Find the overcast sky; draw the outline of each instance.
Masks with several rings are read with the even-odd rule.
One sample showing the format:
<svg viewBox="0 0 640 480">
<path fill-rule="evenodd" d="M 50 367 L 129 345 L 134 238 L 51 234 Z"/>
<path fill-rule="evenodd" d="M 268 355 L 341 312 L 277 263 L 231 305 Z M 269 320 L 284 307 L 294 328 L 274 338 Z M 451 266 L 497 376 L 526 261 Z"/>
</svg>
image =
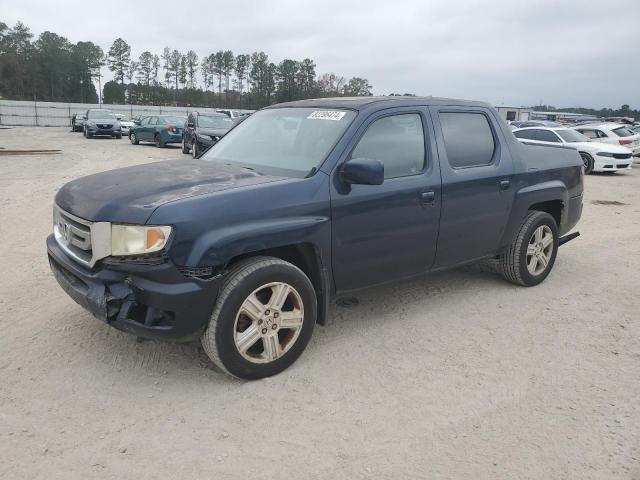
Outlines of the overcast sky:
<svg viewBox="0 0 640 480">
<path fill-rule="evenodd" d="M 10 25 L 21 19 L 36 35 L 48 29 L 74 42 L 91 40 L 107 50 L 115 38 L 121 37 L 132 46 L 132 59 L 145 50 L 160 54 L 165 45 L 183 51 L 194 49 L 200 57 L 220 49 L 230 49 L 236 54 L 264 50 L 276 63 L 285 58 L 301 59 L 307 57 L 316 61 L 318 74 L 333 72 L 347 77 L 358 76 L 368 78 L 376 94 L 409 93 L 489 101 L 494 104 L 519 105 L 551 104 L 557 106 L 618 107 L 624 103 L 640 109 L 640 0 L 609 3 L 602 0 L 525 1 L 511 0 L 462 1 L 398 0 L 349 0 L 189 1 L 77 2 L 39 0 L 3 3 L 0 20 Z"/>
</svg>

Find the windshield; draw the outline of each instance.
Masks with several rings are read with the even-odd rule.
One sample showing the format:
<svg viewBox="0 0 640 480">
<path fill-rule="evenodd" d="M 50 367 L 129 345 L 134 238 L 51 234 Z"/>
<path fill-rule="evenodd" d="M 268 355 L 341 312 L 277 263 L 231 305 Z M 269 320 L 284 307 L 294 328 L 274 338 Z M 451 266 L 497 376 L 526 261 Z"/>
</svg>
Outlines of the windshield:
<svg viewBox="0 0 640 480">
<path fill-rule="evenodd" d="M 183 125 L 186 119 L 185 117 L 171 116 L 160 116 L 162 117 L 158 117 L 158 119 L 157 124 L 162 125 L 166 124 L 173 125 Z"/>
<path fill-rule="evenodd" d="M 111 118 L 116 119 L 115 115 L 112 111 L 108 110 L 90 110 L 88 113 L 88 118 L 91 119 L 102 119 Z"/>
<path fill-rule="evenodd" d="M 204 128 L 225 129 L 229 129 L 233 127 L 234 123 L 229 117 L 220 115 L 221 116 L 212 116 L 198 115 L 198 126 Z"/>
<path fill-rule="evenodd" d="M 566 129 L 561 129 L 555 131 L 564 141 L 569 143 L 584 142 L 590 142 L 590 139 L 584 135 L 574 130 Z"/>
<path fill-rule="evenodd" d="M 289 108 L 265 109 L 249 117 L 226 135 L 204 155 L 203 160 L 236 163 L 256 168 L 265 167 L 276 170 L 283 174 L 289 173 L 295 176 L 304 176 L 320 165 L 355 117 L 355 113 L 351 111 L 310 108 Z"/>
</svg>

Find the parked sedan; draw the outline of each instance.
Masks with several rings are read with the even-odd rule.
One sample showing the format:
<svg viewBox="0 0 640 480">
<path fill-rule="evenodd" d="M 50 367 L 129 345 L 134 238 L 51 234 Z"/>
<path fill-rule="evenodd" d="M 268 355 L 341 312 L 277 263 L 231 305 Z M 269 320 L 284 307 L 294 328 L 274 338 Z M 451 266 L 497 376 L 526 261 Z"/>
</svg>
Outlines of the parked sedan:
<svg viewBox="0 0 640 480">
<path fill-rule="evenodd" d="M 188 116 L 186 125 L 183 132 L 182 148 L 182 152 L 186 154 L 190 152 L 195 159 L 202 153 L 212 146 L 234 126 L 234 121 L 227 115 L 220 113 L 207 113 L 193 112 Z"/>
<path fill-rule="evenodd" d="M 575 130 L 563 127 L 558 128 L 531 127 L 520 129 L 516 129 L 513 133 L 519 140 L 527 143 L 555 145 L 564 145 L 578 150 L 583 161 L 585 173 L 598 172 L 614 172 L 621 169 L 630 169 L 633 162 L 631 152 L 626 148 L 619 146 L 593 141 Z"/>
<path fill-rule="evenodd" d="M 85 138 L 90 138 L 94 136 L 109 136 L 120 139 L 122 135 L 120 122 L 111 110 L 103 109 L 88 109 L 86 115 L 86 119 L 83 125 L 83 130 Z"/>
<path fill-rule="evenodd" d="M 83 131 L 84 126 L 84 122 L 86 118 L 85 114 L 79 113 L 72 115 L 71 127 L 72 125 L 72 131 L 75 132 L 79 132 Z"/>
<path fill-rule="evenodd" d="M 123 116 L 120 120 L 121 128 L 123 136 L 124 135 L 129 135 L 130 129 L 136 125 L 134 121 Z"/>
<path fill-rule="evenodd" d="M 640 156 L 640 133 L 636 133 L 629 129 L 628 126 L 615 123 L 602 123 L 598 124 L 581 125 L 573 128 L 576 130 L 591 139 L 599 142 L 623 146 L 630 150 L 634 156 Z"/>
<path fill-rule="evenodd" d="M 170 143 L 182 143 L 182 135 L 185 119 L 184 117 L 169 115 L 157 115 L 142 118 L 139 125 L 130 128 L 129 137 L 131 143 L 136 145 L 140 142 L 153 142 L 157 147 L 161 148 Z"/>
</svg>

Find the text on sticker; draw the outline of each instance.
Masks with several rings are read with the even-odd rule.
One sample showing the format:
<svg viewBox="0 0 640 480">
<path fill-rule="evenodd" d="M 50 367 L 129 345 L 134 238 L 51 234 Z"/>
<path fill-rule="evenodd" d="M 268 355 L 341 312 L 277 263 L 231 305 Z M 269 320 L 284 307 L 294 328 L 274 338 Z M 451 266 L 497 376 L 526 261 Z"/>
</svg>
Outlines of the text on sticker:
<svg viewBox="0 0 640 480">
<path fill-rule="evenodd" d="M 316 119 L 329 120 L 338 121 L 342 119 L 347 112 L 341 111 L 336 111 L 324 110 L 322 111 L 314 111 L 306 118 L 311 119 Z"/>
</svg>

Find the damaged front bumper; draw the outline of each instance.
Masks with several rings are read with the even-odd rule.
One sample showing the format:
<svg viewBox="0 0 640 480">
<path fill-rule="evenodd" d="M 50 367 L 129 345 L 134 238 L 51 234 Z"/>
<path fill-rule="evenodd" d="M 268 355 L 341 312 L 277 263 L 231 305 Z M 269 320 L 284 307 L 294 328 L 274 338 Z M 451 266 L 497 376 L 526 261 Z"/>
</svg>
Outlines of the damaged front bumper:
<svg viewBox="0 0 640 480">
<path fill-rule="evenodd" d="M 97 318 L 120 330 L 145 338 L 161 338 L 180 341 L 190 340 L 200 335 L 207 325 L 222 281 L 220 277 L 203 280 L 186 276 L 172 263 L 148 264 L 124 263 L 117 265 L 98 265 L 90 270 L 80 265 L 63 252 L 52 235 L 47 238 L 47 247 L 50 266 L 55 278 L 63 289 L 71 298 Z"/>
</svg>

